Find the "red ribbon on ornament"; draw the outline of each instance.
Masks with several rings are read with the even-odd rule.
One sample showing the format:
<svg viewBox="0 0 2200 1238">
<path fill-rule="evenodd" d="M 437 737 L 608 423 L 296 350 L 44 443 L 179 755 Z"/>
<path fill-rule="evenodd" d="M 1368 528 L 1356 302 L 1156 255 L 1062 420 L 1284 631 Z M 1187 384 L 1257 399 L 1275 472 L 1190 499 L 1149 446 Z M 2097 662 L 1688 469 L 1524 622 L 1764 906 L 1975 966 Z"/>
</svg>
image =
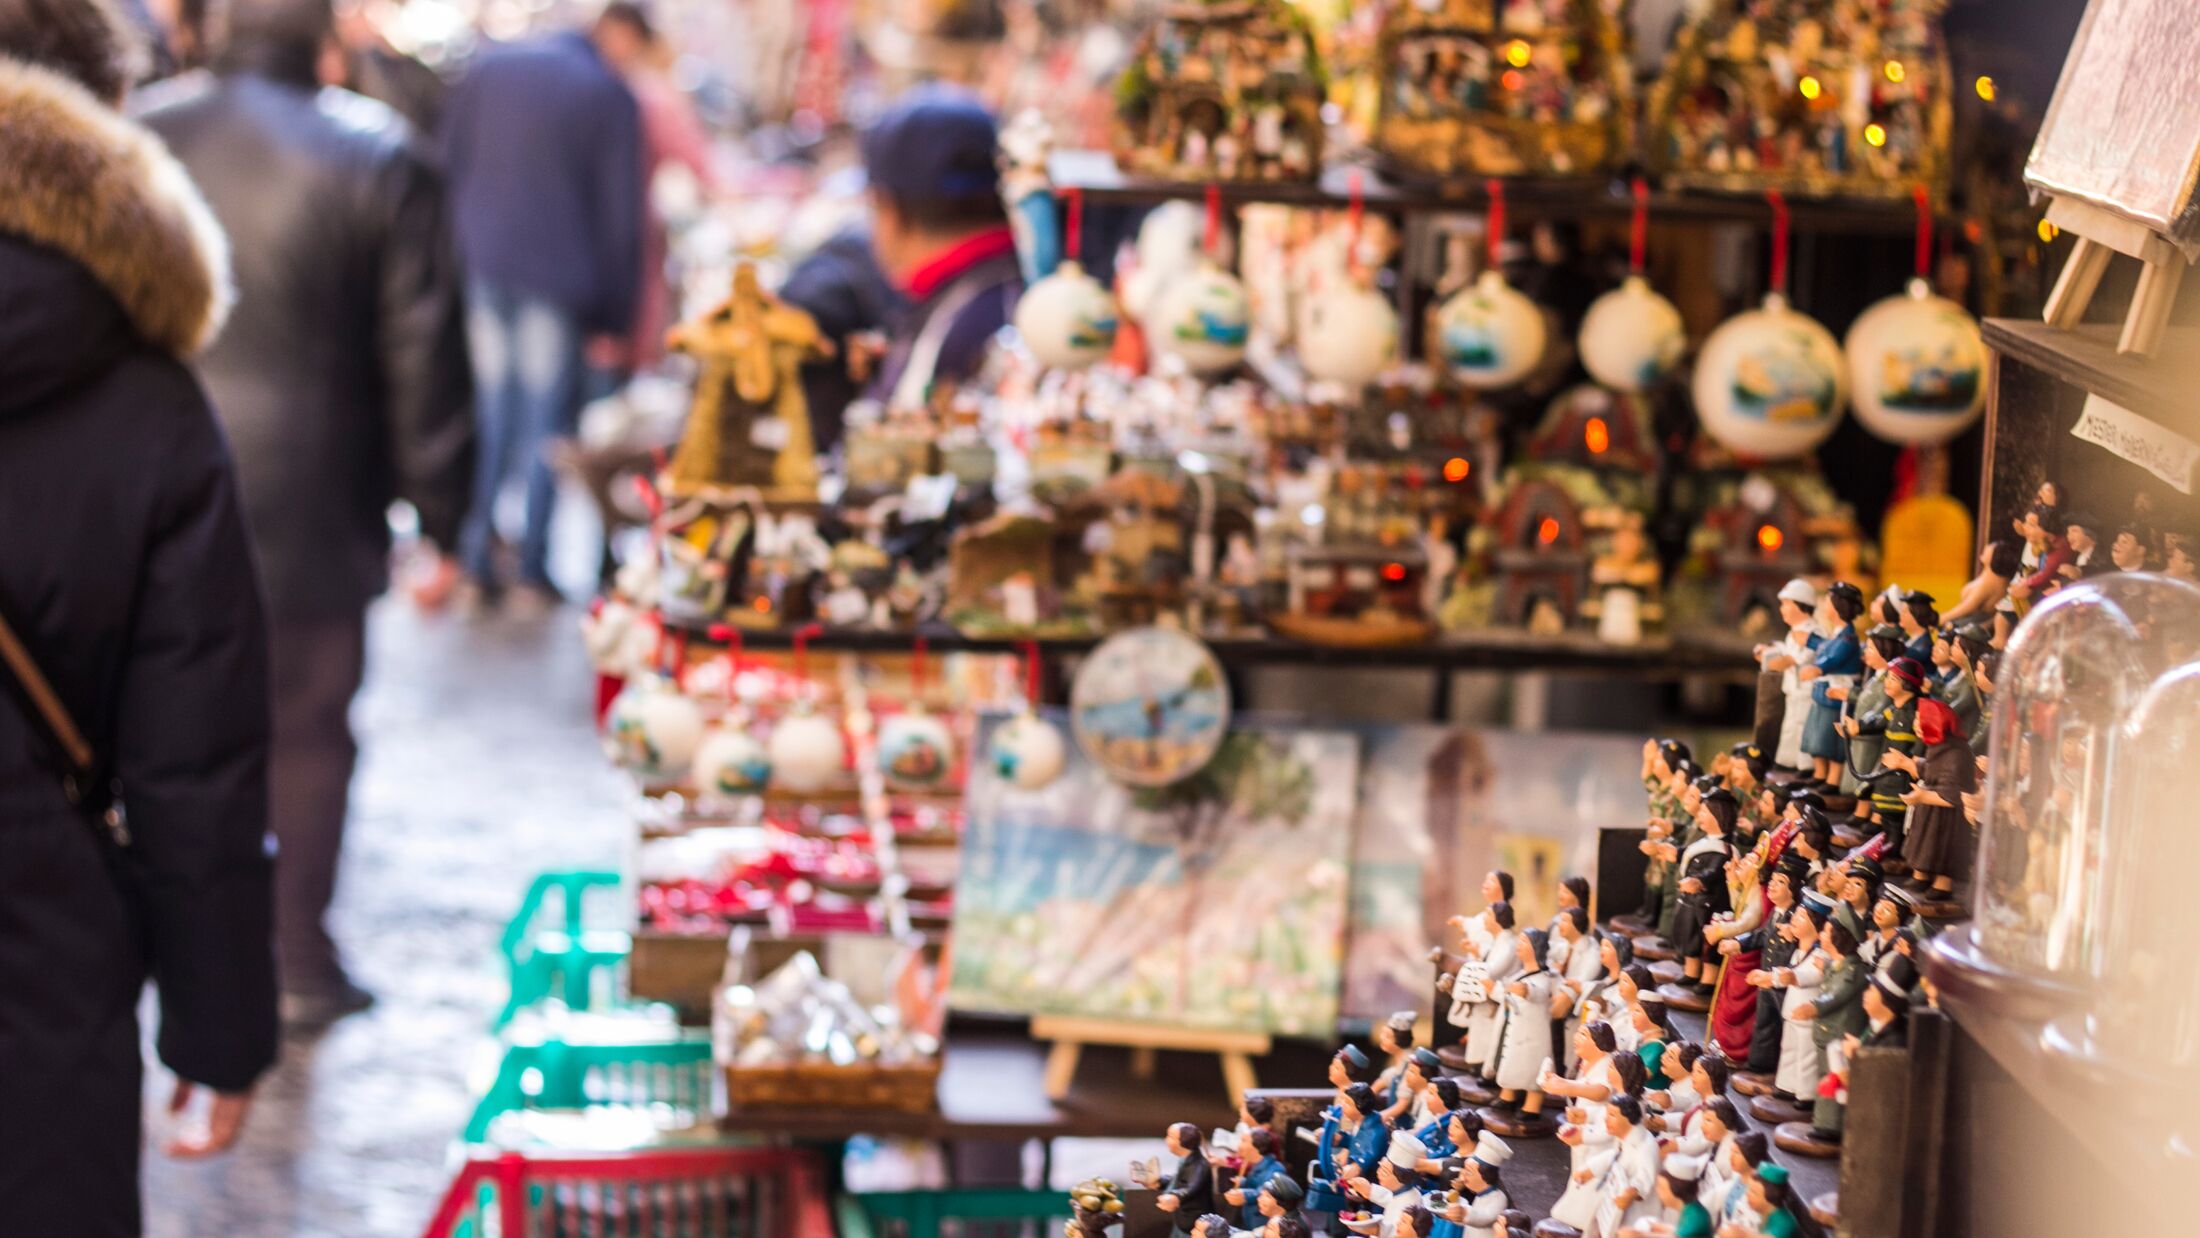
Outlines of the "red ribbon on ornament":
<svg viewBox="0 0 2200 1238">
<path fill-rule="evenodd" d="M 1490 268 L 1495 269 L 1500 265 L 1502 244 L 1505 236 L 1506 216 L 1505 184 L 1501 179 L 1491 178 L 1486 183 L 1489 204 L 1486 221 L 1488 262 Z"/>
<path fill-rule="evenodd" d="M 924 636 L 919 635 L 914 638 L 911 668 L 913 702 L 921 702 L 926 685 L 927 655 L 928 642 Z"/>
<path fill-rule="evenodd" d="M 1930 278 L 1933 245 L 1934 225 L 1927 186 L 1920 184 L 1913 187 L 1912 195 L 1916 210 L 1916 242 L 1915 257 L 1916 275 L 1920 278 Z"/>
<path fill-rule="evenodd" d="M 1645 179 L 1638 177 L 1632 181 L 1631 192 L 1633 203 L 1630 231 L 1630 268 L 1632 273 L 1641 275 L 1645 268 L 1647 240 L 1649 188 Z"/>
<path fill-rule="evenodd" d="M 1079 261 L 1080 251 L 1083 199 L 1081 188 L 1072 187 L 1065 191 L 1067 205 L 1063 257 L 1070 261 Z"/>
<path fill-rule="evenodd" d="M 1211 182 L 1205 189 L 1205 216 L 1203 246 L 1206 255 L 1212 259 L 1218 254 L 1220 241 L 1222 207 L 1220 186 Z"/>
<path fill-rule="evenodd" d="M 1785 294 L 1788 284 L 1790 230 L 1790 214 L 1784 195 L 1777 189 L 1767 190 L 1766 198 L 1772 210 L 1773 218 L 1771 265 L 1771 289 Z"/>
<path fill-rule="evenodd" d="M 1365 207 L 1362 170 L 1355 168 L 1350 171 L 1348 185 L 1348 242 L 1347 265 L 1348 272 L 1356 276 L 1359 271 L 1360 246 L 1362 235 Z"/>
<path fill-rule="evenodd" d="M 803 681 L 808 681 L 808 645 L 811 640 L 823 634 L 823 626 L 818 623 L 811 623 L 798 629 L 792 634 L 793 668 L 796 678 Z"/>
<path fill-rule="evenodd" d="M 743 638 L 739 629 L 727 624 L 713 625 L 708 634 L 710 638 L 727 646 L 728 675 L 726 689 L 729 702 L 737 698 L 735 687 L 739 672 L 739 665 L 743 647 Z"/>
<path fill-rule="evenodd" d="M 1042 684 L 1040 650 L 1038 643 L 1032 640 L 1022 641 L 1025 658 L 1025 665 L 1027 698 L 1030 708 L 1036 710 L 1040 704 Z"/>
</svg>

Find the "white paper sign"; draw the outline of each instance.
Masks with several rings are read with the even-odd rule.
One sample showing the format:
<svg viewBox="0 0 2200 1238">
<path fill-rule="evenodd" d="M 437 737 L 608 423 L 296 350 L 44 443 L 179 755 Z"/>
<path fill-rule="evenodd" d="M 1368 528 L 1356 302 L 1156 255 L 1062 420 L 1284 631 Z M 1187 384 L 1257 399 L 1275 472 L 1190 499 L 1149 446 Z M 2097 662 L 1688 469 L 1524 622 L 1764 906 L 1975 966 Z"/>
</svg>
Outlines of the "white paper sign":
<svg viewBox="0 0 2200 1238">
<path fill-rule="evenodd" d="M 2143 468 L 2184 494 L 2191 495 L 2195 461 L 2200 459 L 2200 445 L 2098 395 L 2090 395 L 2072 432 L 2073 436 L 2101 447 L 2122 459 Z"/>
</svg>

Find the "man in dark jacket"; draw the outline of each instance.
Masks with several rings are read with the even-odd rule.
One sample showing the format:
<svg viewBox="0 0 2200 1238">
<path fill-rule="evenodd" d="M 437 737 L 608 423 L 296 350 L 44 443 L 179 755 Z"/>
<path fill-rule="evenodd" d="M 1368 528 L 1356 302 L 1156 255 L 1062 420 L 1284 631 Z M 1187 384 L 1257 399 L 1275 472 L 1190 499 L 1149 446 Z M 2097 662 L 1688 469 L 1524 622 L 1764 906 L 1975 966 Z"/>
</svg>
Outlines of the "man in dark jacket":
<svg viewBox="0 0 2200 1238">
<path fill-rule="evenodd" d="M 270 601 L 274 682 L 273 827 L 280 844 L 277 915 L 286 1019 L 313 1024 L 362 1008 L 372 999 L 349 979 L 324 920 L 335 884 L 356 747 L 347 715 L 363 673 L 366 605 L 388 584 L 388 507 L 400 497 L 417 509 L 423 536 L 440 547 L 454 546 L 470 492 L 473 436 L 460 278 L 451 254 L 439 181 L 396 112 L 363 96 L 316 86 L 315 63 L 334 26 L 328 0 L 227 0 L 225 33 L 211 49 L 216 72 L 175 79 L 140 94 L 141 115 L 192 173 L 230 237 L 240 298 L 229 328 L 201 360 L 201 373 L 237 455 L 245 503 Z"/>
<path fill-rule="evenodd" d="M 177 1101 L 214 1090 L 204 1130 L 170 1143 L 171 1153 L 202 1156 L 234 1141 L 277 1040 L 266 785 L 269 722 L 266 633 L 233 471 L 215 417 L 183 360 L 214 331 L 228 294 L 217 225 L 160 144 L 110 110 L 130 78 L 119 22 L 98 0 L 0 0 L 0 456 L 0 610 L 116 785 L 127 810 L 127 847 L 63 793 L 57 747 L 19 690 L 0 694 L 0 1078 L 0 1231 L 102 1238 L 137 1234 L 142 1051 L 136 1012 L 148 975 L 159 990 L 158 1055 L 178 1076 Z"/>
<path fill-rule="evenodd" d="M 1022 287 L 1020 270 L 998 185 L 996 124 L 983 106 L 965 94 L 940 86 L 911 91 L 864 135 L 862 149 L 873 214 L 872 244 L 881 268 L 911 303 L 895 325 L 886 357 L 868 394 L 894 408 L 922 406 L 937 386 L 964 383 L 977 375 L 992 337 L 1011 320 Z"/>
<path fill-rule="evenodd" d="M 624 335 L 634 312 L 640 268 L 643 155 L 637 102 L 591 36 L 565 32 L 484 50 L 458 83 L 447 102 L 441 147 L 452 190 L 456 232 L 468 280 L 469 324 L 477 379 L 482 446 L 473 512 L 466 528 L 461 556 L 476 588 L 495 592 L 495 499 L 507 481 L 524 475 L 526 498 L 515 601 L 532 610 L 556 599 L 547 570 L 548 537 L 556 484 L 543 453 L 548 440 L 574 431 L 581 401 L 585 345 L 593 336 Z M 618 33 L 601 22 L 598 37 L 610 40 Z"/>
<path fill-rule="evenodd" d="M 779 292 L 783 300 L 813 315 L 824 338 L 833 344 L 833 355 L 804 363 L 799 370 L 817 452 L 832 452 L 844 437 L 846 409 L 862 392 L 849 364 L 851 337 L 884 329 L 903 309 L 902 301 L 879 269 L 866 229 L 851 227 L 839 231 L 791 269 Z"/>
</svg>

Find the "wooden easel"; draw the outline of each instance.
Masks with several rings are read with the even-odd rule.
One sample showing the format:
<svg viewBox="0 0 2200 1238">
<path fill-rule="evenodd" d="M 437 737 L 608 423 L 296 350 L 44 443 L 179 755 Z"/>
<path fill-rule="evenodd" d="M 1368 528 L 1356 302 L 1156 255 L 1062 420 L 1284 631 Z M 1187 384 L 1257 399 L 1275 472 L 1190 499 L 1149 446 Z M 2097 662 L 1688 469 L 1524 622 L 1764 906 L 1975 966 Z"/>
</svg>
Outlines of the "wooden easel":
<svg viewBox="0 0 2200 1238">
<path fill-rule="evenodd" d="M 1052 1042 L 1044 1073 L 1046 1093 L 1050 1100 L 1060 1101 L 1069 1094 L 1084 1046 L 1089 1044 L 1131 1047 L 1131 1075 L 1140 1081 L 1154 1077 L 1157 1052 L 1164 1049 L 1216 1054 L 1220 1060 L 1226 1089 L 1232 1105 L 1257 1085 L 1251 1057 L 1269 1053 L 1273 1038 L 1265 1033 L 1245 1033 L 1176 1027 L 1071 1016 L 1035 1016 L 1030 1024 L 1033 1038 Z"/>
<path fill-rule="evenodd" d="M 2144 263 L 2118 344 L 2119 353 L 2152 356 L 2159 345 L 2188 264 L 2182 251 L 2150 228 L 2093 205 L 2070 198 L 2054 198 L 2046 217 L 2049 222 L 2079 238 L 2047 301 L 2043 318 L 2049 325 L 2066 330 L 2079 325 L 2114 255 L 2121 253 Z"/>
</svg>

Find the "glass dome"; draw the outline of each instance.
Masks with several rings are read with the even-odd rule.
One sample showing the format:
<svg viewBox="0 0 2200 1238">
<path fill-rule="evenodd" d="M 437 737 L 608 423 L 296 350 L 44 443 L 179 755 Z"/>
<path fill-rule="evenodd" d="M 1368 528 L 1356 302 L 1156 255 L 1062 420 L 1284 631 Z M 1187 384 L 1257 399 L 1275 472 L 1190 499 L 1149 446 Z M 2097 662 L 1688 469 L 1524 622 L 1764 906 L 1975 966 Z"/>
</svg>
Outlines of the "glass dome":
<svg viewBox="0 0 2200 1238">
<path fill-rule="evenodd" d="M 1981 951 L 2001 965 L 2089 986 L 2110 976 L 2129 977 L 2140 954 L 2168 944 L 2149 940 L 2147 914 L 2191 893 L 2168 884 L 2181 876 L 2189 887 L 2191 866 L 2163 862 L 2195 845 L 2172 821 L 2154 821 L 2182 787 L 2184 806 L 2200 801 L 2200 764 L 2189 757 L 2171 775 L 2161 772 L 2169 750 L 2200 753 L 2200 686 L 2186 684 L 2178 668 L 2200 654 L 2200 589 L 2159 575 L 2117 574 L 2061 589 L 2031 612 L 2015 632 L 1995 677 L 1990 770 L 1983 803 L 1977 879 L 1977 933 Z"/>
</svg>

